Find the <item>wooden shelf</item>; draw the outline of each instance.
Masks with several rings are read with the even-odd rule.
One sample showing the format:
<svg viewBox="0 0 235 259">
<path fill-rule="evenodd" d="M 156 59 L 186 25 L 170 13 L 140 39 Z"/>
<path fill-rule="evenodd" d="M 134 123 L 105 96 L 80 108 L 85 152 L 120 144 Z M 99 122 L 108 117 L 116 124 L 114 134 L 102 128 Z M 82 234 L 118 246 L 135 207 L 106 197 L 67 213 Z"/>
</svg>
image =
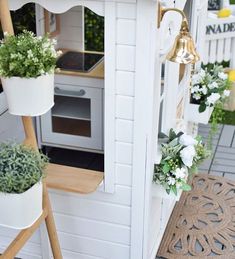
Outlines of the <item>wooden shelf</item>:
<svg viewBox="0 0 235 259">
<path fill-rule="evenodd" d="M 47 187 L 49 188 L 66 191 L 67 192 L 73 192 L 82 194 L 86 194 L 90 193 L 95 192 L 102 181 L 103 181 L 104 175 L 102 172 L 99 172 L 85 169 L 77 168 L 55 164 L 49 164 L 46 170 L 47 175 L 46 180 Z"/>
</svg>

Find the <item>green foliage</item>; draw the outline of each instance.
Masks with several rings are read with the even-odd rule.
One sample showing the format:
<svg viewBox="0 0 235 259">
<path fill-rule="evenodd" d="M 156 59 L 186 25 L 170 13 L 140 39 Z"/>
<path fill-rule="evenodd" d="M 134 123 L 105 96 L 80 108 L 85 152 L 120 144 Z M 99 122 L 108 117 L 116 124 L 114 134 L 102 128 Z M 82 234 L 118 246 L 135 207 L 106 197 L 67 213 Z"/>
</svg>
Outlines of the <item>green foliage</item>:
<svg viewBox="0 0 235 259">
<path fill-rule="evenodd" d="M 212 149 L 212 143 L 214 135 L 217 133 L 218 129 L 218 124 L 223 122 L 224 117 L 225 113 L 223 109 L 223 103 L 217 103 L 214 109 L 210 119 L 210 130 L 208 136 L 207 145 L 209 149 Z"/>
<path fill-rule="evenodd" d="M 0 146 L 0 192 L 5 193 L 15 193 L 19 194 L 26 191 L 41 180 L 44 174 L 44 170 L 46 165 L 47 165 L 48 159 L 46 156 L 28 147 L 21 145 L 9 143 L 2 143 Z"/>
<path fill-rule="evenodd" d="M 200 70 L 196 71 L 192 77 L 191 102 L 199 105 L 199 112 L 201 113 L 205 111 L 207 107 L 214 107 L 218 104 L 224 102 L 230 93 L 229 88 L 230 90 L 231 84 L 228 79 L 228 75 L 224 73 L 224 69 L 223 66 L 215 65 L 212 66 L 208 65 L 205 69 L 201 68 Z"/>
<path fill-rule="evenodd" d="M 223 124 L 231 125 L 235 125 L 235 112 L 233 111 L 223 111 L 224 115 L 221 122 Z"/>
<path fill-rule="evenodd" d="M 11 14 L 15 32 L 15 34 L 19 34 L 20 33 L 24 31 L 22 30 L 34 31 L 32 32 L 36 33 L 36 29 L 35 10 L 35 4 L 31 3 L 25 5 L 24 6 L 16 11 L 11 11 Z M 4 37 L 3 36 L 3 34 L 0 26 L 0 38 Z"/>
<path fill-rule="evenodd" d="M 85 49 L 90 51 L 94 51 L 103 52 L 104 50 L 104 17 L 100 16 L 99 16 L 86 7 L 85 9 Z"/>
<path fill-rule="evenodd" d="M 0 76 L 5 77 L 12 77 L 14 76 L 28 78 L 38 77 L 38 76 L 49 73 L 53 73 L 56 65 L 56 60 L 59 53 L 56 52 L 54 45 L 57 43 L 53 40 L 49 40 L 48 36 L 40 37 L 36 37 L 32 32 L 26 31 L 22 31 L 24 32 L 16 36 L 12 36 L 6 35 L 5 39 L 3 39 L 0 48 Z"/>
<path fill-rule="evenodd" d="M 187 184 L 188 176 L 192 174 L 197 172 L 197 168 L 200 163 L 210 155 L 210 153 L 202 142 L 202 139 L 199 135 L 196 139 L 182 132 L 177 133 L 172 129 L 171 129 L 168 136 L 164 134 L 160 134 L 163 138 L 165 143 L 161 143 L 161 152 L 162 158 L 159 164 L 155 165 L 153 178 L 153 182 L 160 184 L 165 188 L 167 193 L 173 192 L 176 196 L 178 190 L 181 189 L 185 191 L 191 190 L 191 186 Z"/>
</svg>

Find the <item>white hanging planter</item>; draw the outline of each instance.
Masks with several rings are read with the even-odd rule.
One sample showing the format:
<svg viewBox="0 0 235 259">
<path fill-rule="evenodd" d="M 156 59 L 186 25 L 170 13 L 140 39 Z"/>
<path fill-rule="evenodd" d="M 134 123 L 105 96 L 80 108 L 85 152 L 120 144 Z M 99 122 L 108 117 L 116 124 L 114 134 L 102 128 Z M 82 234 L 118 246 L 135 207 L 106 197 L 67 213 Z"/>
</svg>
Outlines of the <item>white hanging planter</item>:
<svg viewBox="0 0 235 259">
<path fill-rule="evenodd" d="M 152 195 L 153 197 L 157 197 L 165 199 L 176 200 L 174 201 L 179 201 L 179 200 L 181 196 L 182 192 L 181 188 L 180 190 L 177 190 L 177 195 L 176 195 L 172 192 L 169 193 L 171 194 L 167 194 L 166 190 L 165 189 L 162 185 L 154 183 L 152 185 Z"/>
<path fill-rule="evenodd" d="M 189 121 L 197 123 L 208 124 L 209 121 L 214 108 L 212 107 L 207 107 L 205 111 L 201 113 L 200 113 L 198 109 L 199 109 L 199 105 L 197 104 L 195 104 L 189 103 L 187 109 L 186 108 L 188 122 Z"/>
<path fill-rule="evenodd" d="M 9 113 L 14 115 L 25 116 L 38 116 L 44 114 L 51 109 L 54 104 L 54 74 L 46 74 L 48 75 L 43 75 L 36 78 L 23 78 L 17 77 L 5 78 L 1 78 L 3 87 L 7 100 L 9 109 Z"/>
<path fill-rule="evenodd" d="M 39 218 L 42 213 L 42 201 L 43 187 L 42 182 L 36 184 L 24 193 L 20 194 L 16 194 L 0 193 L 0 205 L 1 209 L 0 218 L 0 226 L 2 226 L 17 229 L 24 229 L 29 227 Z"/>
</svg>

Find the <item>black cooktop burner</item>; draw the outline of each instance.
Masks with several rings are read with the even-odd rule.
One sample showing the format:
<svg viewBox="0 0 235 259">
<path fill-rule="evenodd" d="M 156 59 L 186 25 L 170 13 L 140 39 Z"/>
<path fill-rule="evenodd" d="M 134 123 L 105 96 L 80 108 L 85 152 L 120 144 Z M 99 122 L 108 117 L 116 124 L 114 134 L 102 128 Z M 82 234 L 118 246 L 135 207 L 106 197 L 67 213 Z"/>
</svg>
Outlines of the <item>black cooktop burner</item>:
<svg viewBox="0 0 235 259">
<path fill-rule="evenodd" d="M 62 70 L 78 72 L 89 72 L 99 63 L 103 60 L 104 55 L 102 54 L 87 53 L 71 51 L 69 51 L 64 54 L 58 58 L 57 63 L 57 68 L 59 68 Z"/>
</svg>

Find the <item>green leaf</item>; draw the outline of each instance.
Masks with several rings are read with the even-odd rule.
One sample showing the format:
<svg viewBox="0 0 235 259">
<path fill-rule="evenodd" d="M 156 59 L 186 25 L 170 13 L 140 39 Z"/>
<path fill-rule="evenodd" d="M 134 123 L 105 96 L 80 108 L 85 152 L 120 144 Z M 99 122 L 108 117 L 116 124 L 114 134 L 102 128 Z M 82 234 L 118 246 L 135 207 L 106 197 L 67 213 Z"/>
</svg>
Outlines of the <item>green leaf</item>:
<svg viewBox="0 0 235 259">
<path fill-rule="evenodd" d="M 173 129 L 171 127 L 169 134 L 169 141 L 171 141 L 177 137 L 177 136 Z"/>
<path fill-rule="evenodd" d="M 168 138 L 168 136 L 164 133 L 160 132 L 158 135 L 158 138 L 165 139 L 163 138 Z"/>
<path fill-rule="evenodd" d="M 166 189 L 167 194 L 169 195 L 171 190 L 172 189 Z"/>
<path fill-rule="evenodd" d="M 191 189 L 191 186 L 185 183 L 184 183 L 181 188 L 182 188 L 183 191 L 191 191 L 192 187 Z"/>
<path fill-rule="evenodd" d="M 165 174 L 169 172 L 170 171 L 170 167 L 168 163 L 165 163 L 162 169 Z"/>
<path fill-rule="evenodd" d="M 207 107 L 205 103 L 201 103 L 199 106 L 199 113 L 201 113 L 205 111 Z"/>
<path fill-rule="evenodd" d="M 171 187 L 171 189 L 176 196 L 177 194 L 177 189 L 175 185 Z"/>
</svg>

